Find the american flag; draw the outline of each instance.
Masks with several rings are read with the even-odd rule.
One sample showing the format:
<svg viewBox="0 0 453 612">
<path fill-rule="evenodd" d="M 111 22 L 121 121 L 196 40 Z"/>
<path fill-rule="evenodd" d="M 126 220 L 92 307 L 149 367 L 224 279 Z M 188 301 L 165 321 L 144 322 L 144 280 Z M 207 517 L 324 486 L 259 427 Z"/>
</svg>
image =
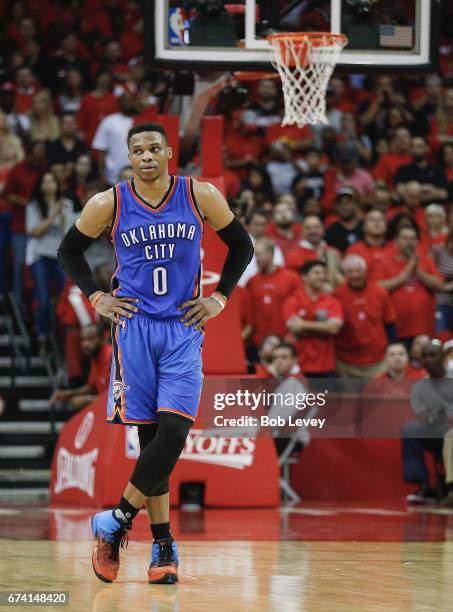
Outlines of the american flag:
<svg viewBox="0 0 453 612">
<path fill-rule="evenodd" d="M 385 47 L 412 48 L 413 32 L 413 28 L 409 26 L 380 25 L 379 29 L 380 37 L 380 46 Z"/>
</svg>

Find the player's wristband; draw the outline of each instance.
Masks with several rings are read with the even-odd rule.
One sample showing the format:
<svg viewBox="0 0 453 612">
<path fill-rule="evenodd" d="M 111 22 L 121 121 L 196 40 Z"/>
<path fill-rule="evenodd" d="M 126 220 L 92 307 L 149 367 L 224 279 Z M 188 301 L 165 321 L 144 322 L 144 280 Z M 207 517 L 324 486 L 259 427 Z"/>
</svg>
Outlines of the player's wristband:
<svg viewBox="0 0 453 612">
<path fill-rule="evenodd" d="M 210 298 L 214 299 L 219 305 L 223 311 L 225 307 L 227 299 L 219 293 L 217 292 L 213 292 L 210 296 Z"/>
<path fill-rule="evenodd" d="M 92 306 L 94 309 L 97 303 L 104 293 L 101 291 L 99 291 L 94 294 L 94 296 L 90 300 Z"/>
</svg>

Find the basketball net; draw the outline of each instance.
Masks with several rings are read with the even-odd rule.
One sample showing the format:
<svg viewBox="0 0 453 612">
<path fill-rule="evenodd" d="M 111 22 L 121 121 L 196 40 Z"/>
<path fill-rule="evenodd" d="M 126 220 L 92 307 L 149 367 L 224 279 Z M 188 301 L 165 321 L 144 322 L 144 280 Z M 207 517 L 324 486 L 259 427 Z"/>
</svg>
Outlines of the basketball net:
<svg viewBox="0 0 453 612">
<path fill-rule="evenodd" d="M 285 33 L 269 35 L 268 40 L 271 47 L 272 65 L 278 70 L 282 83 L 282 88 L 284 96 L 285 110 L 282 126 L 295 124 L 299 127 L 309 124 L 329 124 L 326 115 L 326 94 L 327 86 L 338 60 L 340 53 L 348 41 L 345 35 L 320 32 L 313 33 Z"/>
</svg>

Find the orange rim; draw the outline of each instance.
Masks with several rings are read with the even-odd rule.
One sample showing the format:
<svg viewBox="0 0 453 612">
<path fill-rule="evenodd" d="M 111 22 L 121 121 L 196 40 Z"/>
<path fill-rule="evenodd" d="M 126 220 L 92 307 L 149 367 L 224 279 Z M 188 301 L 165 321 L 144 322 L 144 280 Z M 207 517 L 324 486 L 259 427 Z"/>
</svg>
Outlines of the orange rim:
<svg viewBox="0 0 453 612">
<path fill-rule="evenodd" d="M 250 81 L 266 79 L 275 79 L 280 78 L 278 72 L 261 72 L 257 71 L 253 72 L 241 71 L 236 71 L 232 73 L 234 79 L 241 82 L 244 81 Z"/>
<path fill-rule="evenodd" d="M 268 41 L 272 43 L 274 41 L 281 43 L 287 39 L 291 39 L 297 43 L 303 43 L 309 41 L 313 47 L 328 46 L 332 46 L 338 44 L 346 45 L 348 41 L 347 37 L 343 34 L 334 34 L 327 32 L 286 32 L 282 33 L 271 34 L 267 37 Z"/>
</svg>

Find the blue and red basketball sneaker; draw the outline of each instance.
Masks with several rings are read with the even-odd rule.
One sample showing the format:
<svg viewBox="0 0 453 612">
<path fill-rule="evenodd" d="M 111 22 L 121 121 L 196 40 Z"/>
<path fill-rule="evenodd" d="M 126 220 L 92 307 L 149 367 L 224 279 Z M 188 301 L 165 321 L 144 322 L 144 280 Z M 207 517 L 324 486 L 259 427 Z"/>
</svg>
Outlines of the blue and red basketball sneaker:
<svg viewBox="0 0 453 612">
<path fill-rule="evenodd" d="M 175 584 L 178 580 L 178 568 L 179 564 L 177 543 L 171 537 L 154 541 L 152 547 L 152 557 L 150 566 L 148 572 L 148 578 L 149 584 Z"/>
<path fill-rule="evenodd" d="M 117 577 L 120 563 L 119 558 L 119 547 L 127 546 L 128 540 L 127 530 L 131 528 L 132 525 L 120 510 L 116 509 L 101 512 L 94 515 L 91 520 L 91 525 L 93 536 L 98 539 L 92 555 L 92 563 L 95 574 L 101 580 L 105 582 L 113 582 Z"/>
</svg>

